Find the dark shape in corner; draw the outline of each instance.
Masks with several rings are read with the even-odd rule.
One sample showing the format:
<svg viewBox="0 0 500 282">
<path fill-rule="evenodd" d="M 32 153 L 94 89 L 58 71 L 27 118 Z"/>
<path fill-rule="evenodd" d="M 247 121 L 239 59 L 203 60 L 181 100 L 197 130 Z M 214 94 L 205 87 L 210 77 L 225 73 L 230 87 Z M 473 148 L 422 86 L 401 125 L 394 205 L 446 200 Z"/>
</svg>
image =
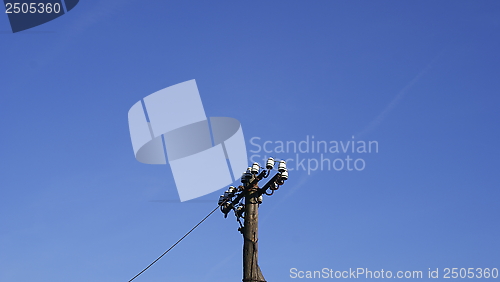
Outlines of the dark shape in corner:
<svg viewBox="0 0 500 282">
<path fill-rule="evenodd" d="M 79 0 L 64 0 L 66 5 L 66 12 L 68 12 L 74 8 L 79 2 Z"/>
<path fill-rule="evenodd" d="M 66 12 L 71 10 L 78 4 L 79 0 L 41 0 L 37 0 L 36 3 L 31 0 L 16 0 L 15 2 L 11 0 L 4 0 L 6 12 L 8 16 L 12 31 L 14 33 L 29 29 L 53 20 L 65 14 L 64 6 L 62 1 L 66 4 Z"/>
</svg>

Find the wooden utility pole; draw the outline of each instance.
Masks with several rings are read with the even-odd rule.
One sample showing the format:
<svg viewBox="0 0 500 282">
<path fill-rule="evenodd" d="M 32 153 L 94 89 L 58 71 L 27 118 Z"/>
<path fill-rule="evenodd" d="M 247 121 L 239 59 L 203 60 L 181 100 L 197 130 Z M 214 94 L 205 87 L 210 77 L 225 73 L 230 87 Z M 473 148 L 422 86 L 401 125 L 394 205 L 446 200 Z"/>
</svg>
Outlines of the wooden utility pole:
<svg viewBox="0 0 500 282">
<path fill-rule="evenodd" d="M 243 282 L 265 282 L 265 280 L 258 264 L 258 218 L 259 196 L 262 194 L 258 192 L 258 188 L 255 184 L 255 187 L 249 187 L 246 189 L 245 202 L 245 214 L 243 232 L 244 245 L 243 248 Z M 248 184 L 251 185 L 252 181 Z"/>
<path fill-rule="evenodd" d="M 266 169 L 261 169 L 258 163 L 254 163 L 241 177 L 241 181 L 243 185 L 237 188 L 230 186 L 226 192 L 219 199 L 219 205 L 225 218 L 232 209 L 240 225 L 239 231 L 243 234 L 243 282 L 266 282 L 258 264 L 258 210 L 259 206 L 262 202 L 262 195 L 265 194 L 269 196 L 273 194 L 288 178 L 288 172 L 286 168 L 286 162 L 282 159 L 279 164 L 278 171 L 261 189 L 258 185 L 259 181 L 270 176 L 275 163 L 274 159 L 271 156 L 266 163 Z M 244 218 L 244 224 L 241 224 L 240 218 Z"/>
</svg>

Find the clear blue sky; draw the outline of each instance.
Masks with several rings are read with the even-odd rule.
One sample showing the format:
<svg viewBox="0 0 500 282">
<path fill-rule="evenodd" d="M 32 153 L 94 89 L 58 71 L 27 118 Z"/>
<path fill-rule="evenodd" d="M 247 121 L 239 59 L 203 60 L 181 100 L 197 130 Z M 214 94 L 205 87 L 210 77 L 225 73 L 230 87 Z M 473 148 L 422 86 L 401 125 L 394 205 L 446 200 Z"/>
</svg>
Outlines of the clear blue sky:
<svg viewBox="0 0 500 282">
<path fill-rule="evenodd" d="M 315 141 L 378 141 L 378 153 L 327 153 L 322 157 L 364 159 L 364 170 L 290 170 L 290 180 L 272 197 L 265 198 L 260 210 L 260 264 L 267 281 L 292 281 L 290 269 L 306 270 L 365 268 L 372 270 L 409 271 L 439 268 L 441 277 L 445 268 L 500 268 L 499 142 L 500 102 L 500 2 L 494 1 L 157 1 L 99 0 L 81 1 L 72 11 L 56 20 L 12 35 L 6 14 L 0 17 L 0 100 L 0 282 L 127 281 L 176 241 L 214 207 L 222 190 L 187 203 L 180 203 L 169 166 L 144 165 L 134 159 L 126 116 L 133 103 L 160 89 L 195 78 L 208 116 L 230 116 L 241 121 L 250 157 L 256 149 L 249 141 L 302 141 L 313 136 Z M 241 238 L 233 215 L 226 219 L 218 212 L 136 281 L 241 281 Z M 299 159 L 320 159 L 320 153 L 299 153 Z M 296 158 L 296 153 L 271 153 L 275 158 Z"/>
</svg>

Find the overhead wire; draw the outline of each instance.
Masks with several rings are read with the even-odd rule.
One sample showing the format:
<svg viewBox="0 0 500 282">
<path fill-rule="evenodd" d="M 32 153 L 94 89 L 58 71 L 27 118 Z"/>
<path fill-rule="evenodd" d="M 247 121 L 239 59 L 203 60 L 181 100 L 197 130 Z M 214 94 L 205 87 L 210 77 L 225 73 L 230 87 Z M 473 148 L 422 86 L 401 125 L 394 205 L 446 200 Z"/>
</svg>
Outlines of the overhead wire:
<svg viewBox="0 0 500 282">
<path fill-rule="evenodd" d="M 185 238 L 210 216 L 218 209 L 220 205 L 219 205 L 214 209 L 198 223 L 182 237 L 167 250 L 157 258 L 145 268 L 136 275 L 131 279 L 127 282 L 130 282 L 134 280 L 142 274 L 158 261 L 166 254 Z"/>
</svg>

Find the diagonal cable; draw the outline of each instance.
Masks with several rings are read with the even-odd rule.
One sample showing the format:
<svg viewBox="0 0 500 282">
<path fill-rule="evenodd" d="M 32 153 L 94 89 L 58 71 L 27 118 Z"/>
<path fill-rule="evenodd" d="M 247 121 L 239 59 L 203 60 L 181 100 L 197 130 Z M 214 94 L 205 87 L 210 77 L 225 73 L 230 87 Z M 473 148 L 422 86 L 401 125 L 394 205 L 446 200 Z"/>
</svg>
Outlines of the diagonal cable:
<svg viewBox="0 0 500 282">
<path fill-rule="evenodd" d="M 131 282 L 143 273 L 159 260 L 172 249 L 186 237 L 193 231 L 210 216 L 218 209 L 220 205 L 219 205 L 214 209 L 197 224 L 181 238 L 167 250 L 156 259 L 140 272 L 127 282 Z"/>
</svg>

